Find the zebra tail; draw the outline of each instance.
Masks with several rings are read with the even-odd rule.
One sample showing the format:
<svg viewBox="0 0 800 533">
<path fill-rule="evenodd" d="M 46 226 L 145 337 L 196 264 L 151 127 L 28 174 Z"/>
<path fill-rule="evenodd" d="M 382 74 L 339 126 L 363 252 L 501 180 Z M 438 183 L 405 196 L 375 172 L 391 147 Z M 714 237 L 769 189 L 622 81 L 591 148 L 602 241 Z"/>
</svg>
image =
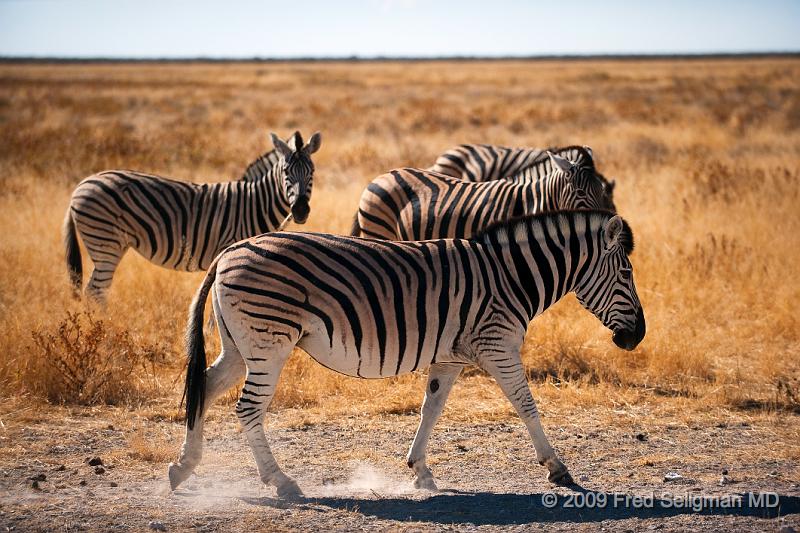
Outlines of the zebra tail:
<svg viewBox="0 0 800 533">
<path fill-rule="evenodd" d="M 82 287 L 82 261 L 80 248 L 77 237 L 76 229 L 70 208 L 68 208 L 63 225 L 63 240 L 65 248 L 65 255 L 70 281 L 76 294 L 79 295 Z"/>
<path fill-rule="evenodd" d="M 205 380 L 206 360 L 203 330 L 203 319 L 205 304 L 216 277 L 217 257 L 211 265 L 191 304 L 186 333 L 187 368 L 184 392 L 184 398 L 186 402 L 186 422 L 189 430 L 193 429 L 198 416 L 203 412 L 205 397 Z"/>
<path fill-rule="evenodd" d="M 357 237 L 361 235 L 361 229 L 359 223 L 358 217 L 359 213 L 357 212 L 354 217 L 350 232 L 350 236 L 355 236 Z"/>
</svg>

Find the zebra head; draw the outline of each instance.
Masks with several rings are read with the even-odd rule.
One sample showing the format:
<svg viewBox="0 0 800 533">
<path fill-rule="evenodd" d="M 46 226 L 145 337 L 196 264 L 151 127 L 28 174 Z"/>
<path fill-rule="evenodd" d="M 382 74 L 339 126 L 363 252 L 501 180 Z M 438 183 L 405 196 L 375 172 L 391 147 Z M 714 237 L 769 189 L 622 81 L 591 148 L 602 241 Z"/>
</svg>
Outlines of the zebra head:
<svg viewBox="0 0 800 533">
<path fill-rule="evenodd" d="M 575 292 L 580 303 L 599 318 L 604 325 L 613 332 L 613 341 L 617 346 L 626 350 L 633 350 L 645 336 L 646 328 L 642 307 L 638 297 L 633 279 L 632 266 L 628 256 L 633 251 L 633 236 L 629 226 L 620 216 L 616 215 L 607 220 L 603 225 L 599 239 L 595 239 L 595 246 L 599 245 L 598 256 L 595 267 L 579 284 Z"/>
<path fill-rule="evenodd" d="M 568 149 L 577 152 L 574 162 L 557 154 L 547 151 L 552 167 L 552 172 L 548 177 L 551 182 L 550 186 L 557 198 L 557 205 L 559 209 L 599 209 L 617 211 L 613 202 L 614 181 L 610 182 L 597 172 L 594 165 L 592 150 L 588 147 Z"/>
<path fill-rule="evenodd" d="M 313 134 L 308 143 L 304 145 L 300 132 L 296 131 L 289 143 L 285 142 L 273 133 L 271 134 L 272 142 L 279 156 L 277 164 L 280 174 L 278 178 L 282 178 L 284 194 L 290 206 L 291 214 L 295 222 L 302 224 L 307 220 L 310 210 L 309 204 L 313 183 L 314 165 L 310 156 L 319 149 L 321 142 L 321 134 L 317 132 Z"/>
</svg>

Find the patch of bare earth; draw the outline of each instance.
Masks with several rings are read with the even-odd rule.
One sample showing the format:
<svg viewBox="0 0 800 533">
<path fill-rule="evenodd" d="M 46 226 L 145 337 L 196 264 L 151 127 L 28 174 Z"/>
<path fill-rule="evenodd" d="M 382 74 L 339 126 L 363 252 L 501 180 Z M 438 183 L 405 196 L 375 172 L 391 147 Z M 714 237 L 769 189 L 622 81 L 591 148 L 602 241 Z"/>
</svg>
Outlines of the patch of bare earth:
<svg viewBox="0 0 800 533">
<path fill-rule="evenodd" d="M 214 407 L 207 427 L 204 459 L 195 475 L 175 492 L 169 490 L 165 466 L 176 454 L 184 432 L 172 401 L 136 410 L 108 408 L 62 408 L 17 400 L 4 403 L 0 417 L 0 527 L 16 531 L 142 530 L 163 527 L 166 531 L 297 530 L 525 530 L 529 529 L 634 531 L 646 529 L 741 530 L 776 530 L 785 525 L 800 528 L 799 418 L 796 414 L 688 409 L 677 399 L 584 408 L 546 401 L 544 424 L 551 441 L 569 467 L 579 486 L 565 489 L 548 484 L 523 424 L 507 410 L 467 422 L 469 390 L 484 384 L 481 377 L 467 380 L 437 427 L 429 447 L 429 462 L 442 492 L 415 491 L 404 457 L 416 429 L 418 414 L 332 414 L 320 409 L 285 409 L 269 414 L 268 437 L 281 466 L 299 482 L 307 498 L 292 502 L 277 500 L 274 489 L 260 484 L 250 451 L 228 404 Z M 749 497 L 766 491 L 780 496 L 777 508 Z M 556 507 L 548 508 L 543 500 L 548 493 L 557 493 Z M 664 482 L 667 472 L 677 472 L 682 478 Z M 88 460 L 99 457 L 103 465 L 90 465 Z"/>
</svg>

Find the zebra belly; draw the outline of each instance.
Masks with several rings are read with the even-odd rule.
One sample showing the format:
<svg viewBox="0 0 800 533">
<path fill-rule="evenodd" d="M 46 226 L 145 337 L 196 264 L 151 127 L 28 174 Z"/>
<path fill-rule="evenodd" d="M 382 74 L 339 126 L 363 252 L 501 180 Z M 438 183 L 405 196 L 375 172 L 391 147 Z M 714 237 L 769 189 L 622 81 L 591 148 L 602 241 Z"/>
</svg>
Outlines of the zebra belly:
<svg viewBox="0 0 800 533">
<path fill-rule="evenodd" d="M 362 344 L 360 350 L 356 348 L 355 340 L 349 335 L 335 330 L 331 339 L 324 328 L 312 328 L 296 344 L 324 367 L 349 376 L 372 379 L 390 377 L 425 369 L 433 362 L 452 362 L 461 361 L 452 351 L 447 342 L 449 335 L 445 334 L 438 344 L 432 337 L 424 340 L 422 350 L 410 337 L 403 344 L 407 348 L 401 353 L 399 339 L 387 339 L 382 350 L 379 342 L 374 337 L 362 339 Z M 434 357 L 434 348 L 437 343 L 438 347 Z"/>
</svg>

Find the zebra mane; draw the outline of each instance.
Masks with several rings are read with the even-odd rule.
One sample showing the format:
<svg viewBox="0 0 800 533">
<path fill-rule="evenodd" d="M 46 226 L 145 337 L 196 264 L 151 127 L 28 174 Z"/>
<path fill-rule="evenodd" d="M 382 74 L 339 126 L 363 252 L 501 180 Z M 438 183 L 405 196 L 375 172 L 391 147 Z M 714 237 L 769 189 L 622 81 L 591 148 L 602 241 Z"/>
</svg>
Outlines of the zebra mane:
<svg viewBox="0 0 800 533">
<path fill-rule="evenodd" d="M 243 181 L 255 181 L 262 178 L 275 164 L 279 160 L 279 155 L 275 149 L 265 152 L 248 165 L 244 173 L 239 180 Z"/>
<path fill-rule="evenodd" d="M 518 230 L 529 227 L 533 224 L 543 226 L 550 222 L 563 227 L 568 226 L 567 220 L 577 214 L 584 214 L 589 216 L 589 220 L 596 219 L 602 219 L 606 221 L 617 214 L 612 211 L 605 210 L 573 209 L 547 212 L 517 217 L 491 224 L 482 231 L 473 235 L 469 240 L 474 241 L 480 241 L 490 234 L 511 235 L 515 234 Z M 627 222 L 621 217 L 623 228 L 618 237 L 618 242 L 628 256 L 632 254 L 634 247 L 634 238 L 632 230 Z"/>
</svg>

